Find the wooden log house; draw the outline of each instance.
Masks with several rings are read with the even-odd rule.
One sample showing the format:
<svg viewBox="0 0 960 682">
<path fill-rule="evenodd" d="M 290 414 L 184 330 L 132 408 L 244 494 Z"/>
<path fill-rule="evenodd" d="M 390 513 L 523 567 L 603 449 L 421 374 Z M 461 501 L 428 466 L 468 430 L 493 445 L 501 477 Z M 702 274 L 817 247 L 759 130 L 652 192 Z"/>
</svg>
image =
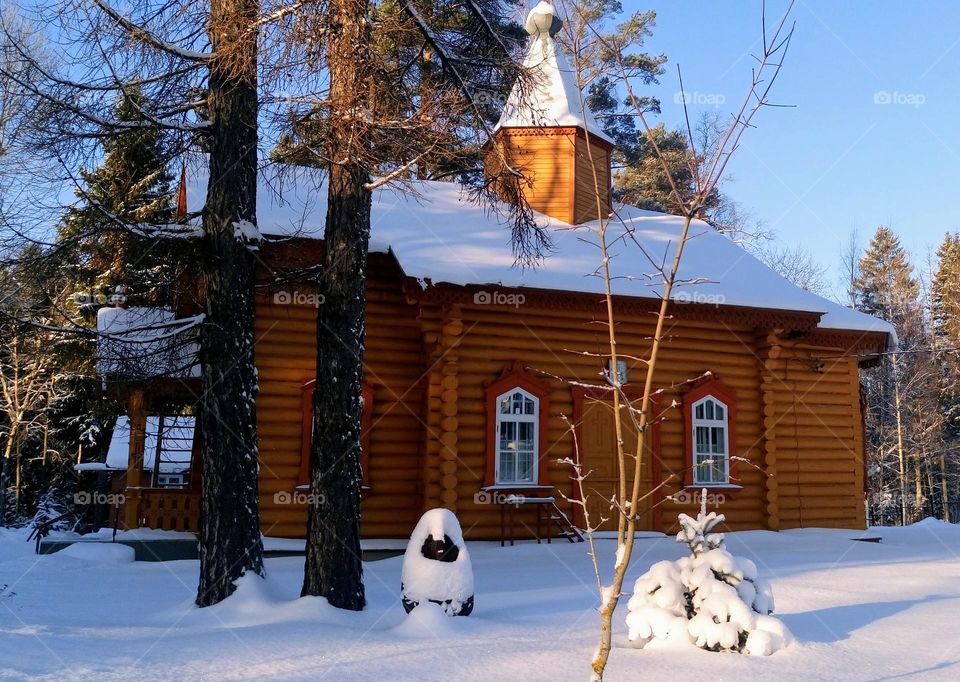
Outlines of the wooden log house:
<svg viewBox="0 0 960 682">
<path fill-rule="evenodd" d="M 630 232 L 645 253 L 628 240 L 615 241 L 613 262 L 618 349 L 624 356 L 642 357 L 649 349 L 659 294 L 649 261 L 672 253 L 682 220 L 674 216 L 613 204 L 610 193 L 610 142 L 579 103 L 570 68 L 547 32 L 533 38 L 527 62 L 539 84 L 531 93 L 513 92 L 491 142 L 532 180 L 527 196 L 553 240 L 553 249 L 536 269 L 515 268 L 507 229 L 495 212 L 474 204 L 456 183 L 424 182 L 405 190 L 380 190 L 375 194 L 367 296 L 364 378 L 362 532 L 368 538 L 406 538 L 425 509 L 444 507 L 457 513 L 468 539 L 501 538 L 503 502 L 509 494 L 556 501 L 558 509 L 580 526 L 583 516 L 565 499 L 578 497 L 566 460 L 577 457 L 589 475 L 587 504 L 593 519 L 614 516 L 607 507 L 617 476 L 610 397 L 580 384 L 601 382 L 606 335 L 599 250 L 594 246 L 596 198 L 591 162 L 601 171 L 603 210 L 615 209 L 614 234 Z M 661 415 L 642 465 L 646 490 L 641 525 L 645 530 L 670 531 L 679 511 L 692 511 L 704 487 L 727 517 L 729 528 L 864 527 L 864 443 L 859 368 L 871 354 L 885 350 L 892 330 L 885 324 L 793 286 L 705 223 L 697 223 L 688 246 L 656 377 Z M 264 285 L 257 299 L 256 318 L 262 528 L 265 536 L 304 537 L 306 513 L 302 492 L 307 479 L 318 294 L 306 278 L 278 281 L 277 273 L 309 268 L 322 261 L 325 188 L 292 169 L 258 200 L 260 230 L 267 238 L 260 252 Z M 184 513 L 194 519 L 159 519 L 130 508 L 126 523 L 195 528 L 195 504 Z M 516 508 L 522 535 L 533 536 L 539 508 Z M 631 360 L 624 365 L 630 393 L 643 384 L 644 365 Z M 145 413 L 141 391 L 130 400 L 134 435 Z M 142 461 L 142 444 L 131 439 L 131 471 Z M 203 182 L 187 189 L 193 209 L 202 202 Z M 573 422 L 578 449 L 564 417 Z"/>
</svg>

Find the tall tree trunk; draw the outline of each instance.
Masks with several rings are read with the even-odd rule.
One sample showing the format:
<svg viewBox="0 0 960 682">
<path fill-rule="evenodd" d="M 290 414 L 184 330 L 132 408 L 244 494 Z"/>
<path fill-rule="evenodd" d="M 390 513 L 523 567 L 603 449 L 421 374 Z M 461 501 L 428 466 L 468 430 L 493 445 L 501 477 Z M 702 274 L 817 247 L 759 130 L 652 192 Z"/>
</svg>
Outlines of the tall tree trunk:
<svg viewBox="0 0 960 682">
<path fill-rule="evenodd" d="M 364 159 L 368 142 L 361 115 L 365 108 L 369 37 L 367 0 L 331 0 L 330 24 L 340 29 L 331 33 L 327 54 L 330 83 L 330 129 L 326 147 L 332 163 L 329 171 L 328 204 L 325 228 L 325 257 L 320 289 L 325 298 L 318 311 L 316 381 L 314 397 L 314 424 L 311 454 L 311 500 L 308 509 L 307 548 L 302 595 L 324 596 L 334 606 L 358 611 L 365 606 L 360 540 L 362 365 L 364 342 L 365 280 L 370 229 L 371 194 L 365 186 L 369 181 L 369 170 Z"/>
<path fill-rule="evenodd" d="M 901 525 L 906 526 L 908 521 L 907 498 L 906 494 L 907 486 L 906 455 L 904 443 L 902 419 L 902 410 L 900 390 L 900 378 L 897 371 L 898 363 L 898 356 L 895 352 L 891 356 L 894 391 L 894 403 L 898 462 L 899 468 L 899 486 Z"/>
<path fill-rule="evenodd" d="M 201 411 L 203 424 L 203 467 L 200 548 L 200 578 L 196 603 L 203 607 L 221 601 L 233 592 L 236 580 L 248 571 L 264 575 L 259 513 L 258 454 L 255 401 L 258 388 L 254 358 L 254 288 L 256 240 L 251 241 L 256 223 L 257 143 L 256 21 L 260 4 L 255 0 L 212 0 L 209 33 L 215 56 L 209 71 L 209 115 L 212 122 L 207 200 L 203 218 L 205 237 L 204 267 L 207 317 L 202 334 L 204 369 Z"/>
<path fill-rule="evenodd" d="M 942 502 L 943 516 L 943 520 L 947 522 L 951 522 L 950 505 L 946 457 L 943 449 L 945 445 L 941 444 L 940 461 L 940 489 Z"/>
<path fill-rule="evenodd" d="M 5 525 L 8 505 L 8 492 L 12 462 L 13 442 L 14 436 L 12 427 L 7 435 L 6 442 L 3 454 L 2 466 L 0 466 L 0 526 Z"/>
</svg>

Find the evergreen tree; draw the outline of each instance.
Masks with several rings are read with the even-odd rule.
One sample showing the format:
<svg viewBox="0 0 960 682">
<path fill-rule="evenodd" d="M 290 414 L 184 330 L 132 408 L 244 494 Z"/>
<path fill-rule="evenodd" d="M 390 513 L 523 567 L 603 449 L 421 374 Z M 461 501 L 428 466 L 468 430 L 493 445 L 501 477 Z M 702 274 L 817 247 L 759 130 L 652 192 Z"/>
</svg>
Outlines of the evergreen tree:
<svg viewBox="0 0 960 682">
<path fill-rule="evenodd" d="M 480 181 L 485 130 L 494 126 L 513 81 L 514 70 L 494 67 L 487 55 L 496 51 L 520 49 L 528 36 L 516 22 L 492 13 L 484 16 L 491 30 L 477 37 L 473 9 L 463 4 L 422 0 L 411 3 L 386 0 L 371 4 L 369 100 L 376 120 L 382 123 L 369 131 L 377 174 L 386 175 L 410 163 L 403 176 L 429 180 L 457 180 L 468 185 Z M 322 148 L 324 138 L 331 133 L 327 112 L 319 107 L 305 114 L 292 115 L 290 130 L 284 134 L 270 156 L 275 160 L 294 165 L 325 168 L 330 167 Z M 444 68 L 442 58 L 411 17 L 408 6 L 429 23 L 434 36 L 462 35 L 477 43 L 473 51 L 480 58 L 465 61 L 456 73 Z M 459 84 L 459 77 L 470 83 L 469 93 Z"/>
<path fill-rule="evenodd" d="M 94 327 L 97 309 L 110 303 L 118 292 L 133 305 L 162 306 L 171 304 L 170 288 L 188 263 L 187 252 L 179 241 L 147 240 L 128 230 L 129 225 L 169 224 L 176 219 L 171 177 L 167 169 L 162 130 L 152 126 L 134 126 L 103 138 L 103 161 L 93 170 L 79 170 L 82 186 L 75 190 L 79 201 L 69 208 L 58 230 L 59 256 L 48 266 L 53 298 L 62 322 Z M 124 406 L 101 396 L 95 365 L 96 343 L 83 335 L 56 338 L 59 369 L 49 410 L 50 434 L 61 450 L 75 453 L 82 446 L 86 461 L 102 461 L 112 429 Z M 145 100 L 135 88 L 118 97 L 114 111 L 117 122 L 144 122 L 140 111 Z"/>
<path fill-rule="evenodd" d="M 167 303 L 168 288 L 175 277 L 177 260 L 171 242 L 147 241 L 130 232 L 126 226 L 138 224 L 167 224 L 175 219 L 174 196 L 163 150 L 162 132 L 156 127 L 133 127 L 126 131 L 122 130 L 104 140 L 104 160 L 94 171 L 80 170 L 83 187 L 76 189 L 79 202 L 70 208 L 59 230 L 59 240 L 63 248 L 62 267 L 68 283 L 74 286 L 81 312 L 88 317 L 120 287 L 133 302 L 145 305 L 161 305 Z M 135 91 L 118 99 L 115 115 L 119 122 L 143 122 L 139 110 L 142 98 Z"/>
<path fill-rule="evenodd" d="M 945 520 L 953 520 L 958 518 L 956 485 L 960 455 L 960 352 L 954 349 L 960 348 L 960 235 L 947 233 L 937 252 L 938 264 L 932 278 L 930 301 L 933 346 L 936 352 L 934 360 L 939 371 L 938 406 L 942 421 L 939 464 L 940 472 L 940 490 Z"/>
<path fill-rule="evenodd" d="M 587 88 L 587 104 L 599 122 L 604 131 L 615 143 L 614 165 L 626 168 L 634 167 L 649 159 L 651 154 L 644 131 L 638 128 L 635 117 L 624 112 L 633 110 L 633 102 L 622 101 L 623 94 L 618 92 L 614 80 L 609 75 L 600 74 Z M 656 24 L 656 11 L 649 10 L 634 12 L 626 21 L 619 25 L 614 35 L 621 38 L 628 36 L 632 47 L 623 64 L 632 77 L 645 85 L 657 85 L 667 59 L 666 54 L 652 55 L 643 50 L 646 38 L 650 37 Z M 591 0 L 577 4 L 578 19 L 595 26 L 601 26 L 612 18 L 622 16 L 623 9 L 619 0 Z M 654 97 L 644 96 L 638 104 L 647 112 L 660 114 L 660 101 Z M 614 55 L 604 51 L 597 55 L 598 65 L 609 69 L 612 64 Z"/>
<path fill-rule="evenodd" d="M 664 171 L 661 159 L 657 157 L 647 136 L 640 132 L 635 147 L 638 153 L 633 161 L 614 176 L 614 195 L 619 200 L 645 209 L 671 213 L 677 202 L 668 178 Z M 672 176 L 685 201 L 696 193 L 689 162 L 690 151 L 684 134 L 678 131 L 669 131 L 662 123 L 652 129 L 653 136 L 669 164 Z"/>
<path fill-rule="evenodd" d="M 867 404 L 866 414 L 868 470 L 873 474 L 870 479 L 871 505 L 877 521 L 893 521 L 897 513 L 900 523 L 906 524 L 921 514 L 925 496 L 922 482 L 930 433 L 930 419 L 936 416 L 936 408 L 930 404 L 930 381 L 928 356 L 918 353 L 927 344 L 919 284 L 907 254 L 893 231 L 883 225 L 877 229 L 858 265 L 859 272 L 853 283 L 856 308 L 893 324 L 898 336 L 897 347 L 879 359 L 876 367 L 867 371 L 864 376 Z"/>
</svg>

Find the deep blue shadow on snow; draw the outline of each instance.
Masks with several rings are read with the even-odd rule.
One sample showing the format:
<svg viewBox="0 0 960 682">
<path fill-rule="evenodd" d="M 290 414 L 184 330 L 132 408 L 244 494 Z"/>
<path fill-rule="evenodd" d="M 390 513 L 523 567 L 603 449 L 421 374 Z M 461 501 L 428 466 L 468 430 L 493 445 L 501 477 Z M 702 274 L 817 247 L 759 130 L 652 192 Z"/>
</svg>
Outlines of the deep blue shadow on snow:
<svg viewBox="0 0 960 682">
<path fill-rule="evenodd" d="M 917 605 L 947 600 L 960 600 L 960 595 L 933 595 L 919 599 L 844 605 L 797 613 L 787 614 L 781 613 L 777 616 L 786 624 L 797 639 L 804 642 L 831 643 L 848 639 L 853 632 L 874 622 L 896 615 Z"/>
</svg>

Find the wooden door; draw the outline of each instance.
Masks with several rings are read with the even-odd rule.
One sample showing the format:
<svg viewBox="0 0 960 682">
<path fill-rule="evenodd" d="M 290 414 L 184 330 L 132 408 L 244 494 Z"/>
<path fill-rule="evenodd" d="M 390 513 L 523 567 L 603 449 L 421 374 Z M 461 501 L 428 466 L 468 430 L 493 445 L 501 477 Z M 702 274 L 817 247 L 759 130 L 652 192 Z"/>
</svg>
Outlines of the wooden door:
<svg viewBox="0 0 960 682">
<path fill-rule="evenodd" d="M 600 530 L 617 530 L 619 510 L 610 508 L 610 499 L 619 489 L 619 469 L 616 445 L 616 435 L 613 406 L 610 401 L 583 397 L 579 435 L 580 456 L 584 474 L 589 474 L 584 482 L 584 493 L 591 523 Z M 641 499 L 639 504 L 640 518 L 636 526 L 638 530 L 653 530 L 651 505 L 653 495 L 644 497 L 650 491 L 652 486 L 652 465 L 649 446 L 642 462 Z M 621 406 L 626 461 L 628 498 L 632 487 L 634 454 L 636 450 L 637 434 L 625 408 Z M 598 521 L 602 518 L 607 518 L 603 524 Z"/>
</svg>

